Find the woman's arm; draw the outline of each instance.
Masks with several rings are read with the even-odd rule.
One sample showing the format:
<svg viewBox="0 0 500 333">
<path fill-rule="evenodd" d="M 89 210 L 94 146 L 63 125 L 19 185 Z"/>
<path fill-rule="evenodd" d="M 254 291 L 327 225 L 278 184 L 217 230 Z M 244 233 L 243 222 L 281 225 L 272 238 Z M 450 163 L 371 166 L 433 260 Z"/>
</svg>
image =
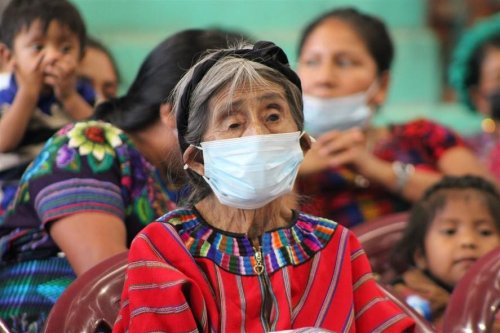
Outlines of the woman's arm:
<svg viewBox="0 0 500 333">
<path fill-rule="evenodd" d="M 81 212 L 61 218 L 50 225 L 49 233 L 59 247 L 66 255 L 76 274 L 79 275 L 106 258 L 126 250 L 126 231 L 124 223 L 121 219 L 113 215 L 100 212 Z"/>
<path fill-rule="evenodd" d="M 441 173 L 449 175 L 457 175 L 470 174 L 484 177 L 496 184 L 495 178 L 486 168 L 471 150 L 463 146 L 459 146 L 446 150 L 438 161 L 438 167 Z"/>
<path fill-rule="evenodd" d="M 416 169 L 406 177 L 404 186 L 401 186 L 401 181 L 396 172 L 393 163 L 381 159 L 368 150 L 365 135 L 360 129 L 356 128 L 344 131 L 333 131 L 325 134 L 319 138 L 317 142 L 312 145 L 312 149 L 307 153 L 299 174 L 307 176 L 307 175 L 338 167 L 348 167 L 371 182 L 382 186 L 393 192 L 398 193 L 411 202 L 418 200 L 428 186 L 439 180 L 441 177 L 440 173 L 427 170 L 423 171 Z"/>
<path fill-rule="evenodd" d="M 480 162 L 473 152 L 464 146 L 456 146 L 445 150 L 437 161 L 437 171 L 426 169 L 421 169 L 417 166 L 410 172 L 406 175 L 403 175 L 406 178 L 402 187 L 400 179 L 402 175 L 398 175 L 394 163 L 382 160 L 372 155 L 366 158 L 364 163 L 362 162 L 358 164 L 358 171 L 369 180 L 383 185 L 393 192 L 400 193 L 403 197 L 409 201 L 414 202 L 420 199 L 426 189 L 438 181 L 445 175 L 450 175 L 454 176 L 470 174 L 480 176 L 496 183 L 493 177 Z"/>
<path fill-rule="evenodd" d="M 490 180 L 495 179 L 491 175 L 470 150 L 461 144 L 449 147 L 440 147 L 441 153 L 436 158 L 437 170 L 416 167 L 406 171 L 406 174 L 401 174 L 401 167 L 378 157 L 368 150 L 364 133 L 358 129 L 353 129 L 341 132 L 333 131 L 322 136 L 313 145 L 311 151 L 307 153 L 301 171 L 301 176 L 341 166 L 349 167 L 372 183 L 378 184 L 412 202 L 417 201 L 423 194 L 428 187 L 441 179 L 443 175 L 457 175 L 472 174 L 482 176 Z M 430 139 L 423 138 L 421 143 L 424 148 Z"/>
</svg>

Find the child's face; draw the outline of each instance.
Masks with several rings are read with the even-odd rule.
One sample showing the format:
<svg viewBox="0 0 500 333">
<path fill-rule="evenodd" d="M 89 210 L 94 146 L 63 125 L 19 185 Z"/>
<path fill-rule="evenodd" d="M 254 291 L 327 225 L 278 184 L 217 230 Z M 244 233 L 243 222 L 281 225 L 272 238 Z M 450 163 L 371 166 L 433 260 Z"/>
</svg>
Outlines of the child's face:
<svg viewBox="0 0 500 333">
<path fill-rule="evenodd" d="M 419 267 L 428 269 L 434 276 L 450 286 L 455 286 L 472 264 L 479 258 L 494 248 L 500 245 L 500 232 L 496 229 L 495 224 L 489 210 L 480 193 L 474 190 L 458 190 L 450 193 L 442 210 L 437 213 L 428 230 L 424 241 L 425 255 L 416 254 L 416 262 Z"/>
<path fill-rule="evenodd" d="M 80 60 L 81 56 L 81 52 L 79 40 L 77 34 L 73 33 L 67 26 L 62 25 L 57 21 L 51 21 L 44 33 L 40 20 L 35 20 L 28 28 L 23 30 L 16 35 L 13 45 L 12 54 L 14 64 L 21 69 L 27 70 L 34 67 L 34 65 L 37 61 L 41 61 L 41 67 L 44 71 L 50 67 L 62 62 L 66 63 L 68 67 L 76 67 Z"/>
</svg>

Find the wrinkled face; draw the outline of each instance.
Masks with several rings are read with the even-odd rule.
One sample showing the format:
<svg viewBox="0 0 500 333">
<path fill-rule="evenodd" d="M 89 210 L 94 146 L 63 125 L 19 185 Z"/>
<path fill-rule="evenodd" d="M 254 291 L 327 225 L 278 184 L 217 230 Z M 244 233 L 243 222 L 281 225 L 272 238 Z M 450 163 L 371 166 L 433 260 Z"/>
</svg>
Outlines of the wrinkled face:
<svg viewBox="0 0 500 333">
<path fill-rule="evenodd" d="M 96 100 L 101 101 L 116 97 L 118 88 L 118 78 L 111 60 L 106 53 L 96 48 L 88 47 L 78 69 L 78 75 L 85 80 L 87 80 L 93 86 L 96 93 Z"/>
<path fill-rule="evenodd" d="M 21 31 L 15 36 L 13 46 L 12 55 L 15 65 L 25 71 L 36 67 L 37 61 L 40 61 L 40 65 L 43 71 L 60 62 L 64 62 L 68 67 L 75 68 L 80 61 L 81 51 L 78 36 L 67 27 L 54 20 L 50 22 L 46 31 L 44 32 L 40 21 L 36 19 L 28 28 Z"/>
<path fill-rule="evenodd" d="M 251 89 L 238 89 L 231 96 L 226 88 L 209 100 L 209 109 L 212 111 L 207 130 L 202 141 L 208 141 L 235 138 L 245 136 L 284 133 L 298 131 L 298 128 L 292 116 L 291 110 L 282 87 L 276 84 L 270 83 L 264 87 L 254 87 Z"/>
<path fill-rule="evenodd" d="M 460 280 L 472 264 L 479 258 L 494 248 L 500 245 L 500 231 L 496 229 L 495 224 L 483 198 L 476 190 L 460 190 L 450 194 L 446 204 L 441 211 L 437 213 L 429 228 L 424 242 L 425 250 L 425 255 L 416 255 L 416 263 L 422 268 L 427 268 L 433 275 L 452 287 Z"/>
<path fill-rule="evenodd" d="M 301 79 L 304 93 L 318 97 L 342 97 L 366 91 L 377 78 L 377 67 L 364 42 L 358 34 L 349 24 L 337 19 L 327 19 L 313 30 L 305 42 L 300 56 L 297 71 Z"/>
<path fill-rule="evenodd" d="M 491 47 L 486 51 L 485 56 L 481 64 L 479 76 L 480 78 L 477 89 L 473 95 L 473 99 L 477 109 L 484 115 L 491 115 L 491 109 L 489 97 L 491 93 L 496 91 L 500 92 L 500 49 Z"/>
</svg>

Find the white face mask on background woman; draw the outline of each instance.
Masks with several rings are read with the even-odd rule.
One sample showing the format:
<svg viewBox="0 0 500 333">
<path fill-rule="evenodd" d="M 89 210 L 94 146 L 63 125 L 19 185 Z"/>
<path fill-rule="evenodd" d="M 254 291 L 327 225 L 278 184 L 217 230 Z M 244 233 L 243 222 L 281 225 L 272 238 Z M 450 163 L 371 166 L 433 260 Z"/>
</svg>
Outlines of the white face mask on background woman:
<svg viewBox="0 0 500 333">
<path fill-rule="evenodd" d="M 364 128 L 370 123 L 373 111 L 367 103 L 375 84 L 371 84 L 367 91 L 347 96 L 342 97 L 322 98 L 303 94 L 305 128 L 309 134 L 318 136 L 332 130 L 345 130 L 354 127 Z"/>
<path fill-rule="evenodd" d="M 301 132 L 250 136 L 228 139 L 202 142 L 200 147 L 196 147 L 203 151 L 204 167 L 205 174 L 203 177 L 210 186 L 216 196 L 221 203 L 232 207 L 243 209 L 255 209 L 263 206 L 282 195 L 292 191 L 295 179 L 297 175 L 299 166 L 303 159 L 303 153 L 300 143 Z"/>
</svg>

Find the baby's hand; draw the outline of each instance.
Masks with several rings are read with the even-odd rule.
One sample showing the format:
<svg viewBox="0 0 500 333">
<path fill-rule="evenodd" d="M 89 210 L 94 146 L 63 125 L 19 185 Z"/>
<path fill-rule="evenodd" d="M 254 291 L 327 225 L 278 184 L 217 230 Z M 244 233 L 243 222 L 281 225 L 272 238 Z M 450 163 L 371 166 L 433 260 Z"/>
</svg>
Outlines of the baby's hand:
<svg viewBox="0 0 500 333">
<path fill-rule="evenodd" d="M 16 81 L 20 91 L 21 89 L 30 96 L 37 100 L 41 92 L 44 82 L 43 64 L 44 54 L 40 53 L 33 61 L 32 63 L 27 65 L 23 68 L 15 62 L 13 64 Z"/>
<path fill-rule="evenodd" d="M 449 293 L 438 285 L 428 277 L 420 270 L 416 269 L 412 269 L 404 273 L 403 276 L 406 286 L 414 290 L 419 294 L 426 299 L 430 301 L 433 313 L 443 310 L 448 302 L 449 298 Z"/>
<path fill-rule="evenodd" d="M 76 70 L 77 66 L 76 62 L 69 59 L 60 60 L 52 64 L 47 65 L 45 69 L 45 77 L 44 82 L 52 87 L 55 95 L 57 99 L 61 102 L 63 102 L 76 92 L 77 75 Z"/>
</svg>

